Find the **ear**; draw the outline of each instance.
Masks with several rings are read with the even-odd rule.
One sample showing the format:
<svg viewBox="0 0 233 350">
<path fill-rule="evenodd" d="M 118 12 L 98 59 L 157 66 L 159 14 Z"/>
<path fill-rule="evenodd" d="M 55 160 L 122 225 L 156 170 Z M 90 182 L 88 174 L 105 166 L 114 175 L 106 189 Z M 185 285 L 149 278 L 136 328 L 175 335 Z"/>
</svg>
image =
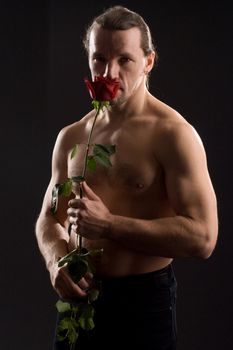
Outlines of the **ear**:
<svg viewBox="0 0 233 350">
<path fill-rule="evenodd" d="M 152 69 L 154 65 L 155 56 L 155 52 L 153 51 L 146 56 L 145 67 L 144 71 L 148 74 Z"/>
</svg>

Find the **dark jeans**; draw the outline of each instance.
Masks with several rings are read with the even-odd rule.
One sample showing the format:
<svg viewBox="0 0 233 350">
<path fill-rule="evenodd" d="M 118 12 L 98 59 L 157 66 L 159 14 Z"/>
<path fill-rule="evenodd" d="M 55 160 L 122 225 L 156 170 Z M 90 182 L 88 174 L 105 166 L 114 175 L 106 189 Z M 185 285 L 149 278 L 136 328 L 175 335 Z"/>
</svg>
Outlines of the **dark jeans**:
<svg viewBox="0 0 233 350">
<path fill-rule="evenodd" d="M 172 266 L 171 265 L 161 270 L 133 276 L 106 279 L 102 280 L 103 291 L 102 296 L 94 303 L 95 311 L 95 327 L 92 331 L 86 332 L 81 330 L 76 345 L 77 350 L 99 348 L 103 350 L 124 349 L 128 346 L 129 349 L 154 350 L 176 350 L 176 293 L 177 285 Z M 59 350 L 69 349 L 68 345 L 64 343 L 55 341 L 54 349 Z"/>
</svg>

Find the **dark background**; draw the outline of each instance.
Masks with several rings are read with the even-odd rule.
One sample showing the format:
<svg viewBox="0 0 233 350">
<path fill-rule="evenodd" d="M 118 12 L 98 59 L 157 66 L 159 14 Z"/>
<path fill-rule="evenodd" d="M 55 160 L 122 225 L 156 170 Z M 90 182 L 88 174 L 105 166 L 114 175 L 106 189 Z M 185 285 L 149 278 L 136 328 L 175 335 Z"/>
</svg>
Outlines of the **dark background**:
<svg viewBox="0 0 233 350">
<path fill-rule="evenodd" d="M 0 290 L 0 350 L 50 350 L 51 346 L 56 315 L 55 310 L 56 295 L 52 288 L 35 240 L 34 227 L 50 175 L 50 163 L 53 146 L 58 132 L 63 126 L 79 119 L 90 109 L 90 100 L 82 79 L 89 74 L 87 62 L 82 46 L 81 38 L 88 23 L 105 8 L 117 4 L 113 1 L 96 1 L 80 2 L 68 0 L 60 1 L 15 1 L 1 1 L 0 15 L 1 31 L 1 125 L 0 129 L 1 151 L 1 199 Z M 196 259 L 178 259 L 174 264 L 179 286 L 178 303 L 179 350 L 208 350 L 231 349 L 233 345 L 233 293 L 232 220 L 231 201 L 232 191 L 232 90 L 232 27 L 233 13 L 228 1 L 185 2 L 145 1 L 117 1 L 140 13 L 149 25 L 158 48 L 160 59 L 157 69 L 152 73 L 150 87 L 152 93 L 177 110 L 196 128 L 204 143 L 208 157 L 209 169 L 218 199 L 220 228 L 217 247 L 210 259 L 204 261 Z"/>
</svg>

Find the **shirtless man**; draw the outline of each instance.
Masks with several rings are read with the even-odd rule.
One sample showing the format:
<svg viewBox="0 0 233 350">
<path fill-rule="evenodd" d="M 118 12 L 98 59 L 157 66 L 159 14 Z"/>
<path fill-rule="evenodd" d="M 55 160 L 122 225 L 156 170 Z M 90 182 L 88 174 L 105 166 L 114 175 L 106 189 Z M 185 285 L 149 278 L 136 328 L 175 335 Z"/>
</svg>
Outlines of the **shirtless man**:
<svg viewBox="0 0 233 350">
<path fill-rule="evenodd" d="M 137 14 L 119 6 L 110 9 L 96 19 L 87 31 L 85 41 L 92 78 L 96 76 L 105 76 L 120 82 L 120 88 L 110 107 L 99 115 L 93 134 L 93 142 L 103 144 L 116 144 L 116 152 L 111 158 L 113 166 L 109 168 L 98 166 L 94 173 L 88 173 L 83 184 L 84 198 L 60 198 L 58 210 L 55 216 L 51 216 L 50 209 L 52 188 L 55 184 L 64 182 L 67 178 L 82 173 L 84 150 L 95 112 L 92 111 L 79 121 L 66 127 L 59 133 L 54 150 L 52 164 L 52 175 L 36 226 L 36 233 L 40 250 L 45 259 L 53 287 L 61 298 L 66 299 L 86 297 L 85 289 L 91 285 L 92 276 L 88 275 L 76 284 L 72 281 L 65 268 L 57 268 L 57 258 L 63 256 L 73 247 L 77 231 L 83 238 L 83 245 L 88 248 L 104 248 L 103 256 L 96 266 L 97 273 L 107 284 L 106 290 L 107 302 L 103 301 L 97 313 L 105 315 L 105 319 L 97 320 L 95 337 L 93 344 L 112 349 L 123 342 L 126 336 L 134 348 L 139 346 L 143 349 L 164 349 L 176 349 L 175 308 L 176 284 L 171 264 L 173 258 L 190 257 L 208 258 L 215 247 L 218 227 L 216 199 L 208 172 L 205 151 L 199 136 L 192 126 L 177 112 L 150 94 L 147 87 L 148 75 L 152 69 L 157 57 L 149 29 L 141 17 Z M 80 144 L 78 155 L 71 160 L 68 155 L 75 144 Z M 106 333 L 112 338 L 113 344 L 105 343 Z M 68 223 L 72 224 L 71 236 L 67 232 Z M 111 317 L 112 326 L 107 326 Z"/>
</svg>

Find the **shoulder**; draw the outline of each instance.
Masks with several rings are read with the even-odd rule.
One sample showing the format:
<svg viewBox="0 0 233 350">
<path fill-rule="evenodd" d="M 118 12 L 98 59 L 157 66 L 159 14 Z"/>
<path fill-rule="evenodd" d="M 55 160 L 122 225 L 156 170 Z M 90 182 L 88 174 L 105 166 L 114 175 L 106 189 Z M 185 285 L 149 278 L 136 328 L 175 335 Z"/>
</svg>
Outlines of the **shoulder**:
<svg viewBox="0 0 233 350">
<path fill-rule="evenodd" d="M 63 127 L 58 133 L 55 145 L 55 148 L 60 148 L 67 151 L 73 148 L 75 144 L 86 142 L 86 138 L 87 128 L 89 121 L 92 117 L 93 115 L 93 111 L 91 111 L 81 119 L 80 120 L 68 125 Z"/>
<path fill-rule="evenodd" d="M 151 104 L 151 109 L 155 118 L 155 132 L 158 132 L 158 136 L 161 135 L 160 140 L 164 140 L 174 142 L 175 140 L 180 141 L 187 137 L 197 141 L 198 143 L 202 144 L 201 138 L 195 128 L 177 111 L 173 108 L 161 101 L 153 97 Z"/>
<path fill-rule="evenodd" d="M 154 129 L 156 153 L 157 157 L 164 161 L 164 160 L 169 159 L 170 163 L 172 160 L 183 159 L 193 157 L 205 157 L 205 152 L 202 140 L 196 129 L 178 112 L 174 109 L 162 102 L 157 99 L 154 105 L 154 109 L 156 116 L 156 121 Z"/>
</svg>

